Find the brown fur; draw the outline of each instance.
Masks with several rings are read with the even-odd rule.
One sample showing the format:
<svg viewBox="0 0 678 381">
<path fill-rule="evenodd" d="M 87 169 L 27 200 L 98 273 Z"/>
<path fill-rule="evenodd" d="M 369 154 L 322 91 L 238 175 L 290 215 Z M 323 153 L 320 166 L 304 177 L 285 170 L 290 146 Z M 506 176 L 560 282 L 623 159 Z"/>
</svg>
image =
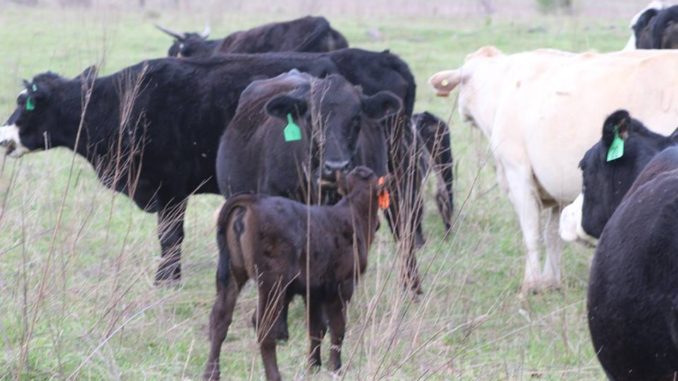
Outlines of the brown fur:
<svg viewBox="0 0 678 381">
<path fill-rule="evenodd" d="M 309 366 L 320 366 L 320 344 L 329 322 L 332 346 L 330 357 L 331 369 L 338 370 L 341 366 L 341 349 L 346 323 L 346 304 L 351 298 L 355 281 L 366 270 L 368 250 L 378 226 L 377 199 L 385 185 L 380 185 L 375 174 L 366 167 L 358 167 L 345 176 L 339 176 L 338 181 L 346 196 L 334 206 L 308 206 L 285 198 L 254 195 L 238 195 L 229 199 L 220 212 L 217 231 L 220 254 L 217 276 L 217 296 L 210 319 L 211 350 L 204 377 L 209 380 L 219 379 L 219 357 L 222 344 L 226 336 L 239 291 L 248 279 L 257 279 L 259 300 L 256 323 L 258 340 L 267 380 L 280 380 L 276 356 L 276 337 L 282 325 L 278 316 L 294 295 L 303 295 L 306 300 L 309 319 Z"/>
</svg>

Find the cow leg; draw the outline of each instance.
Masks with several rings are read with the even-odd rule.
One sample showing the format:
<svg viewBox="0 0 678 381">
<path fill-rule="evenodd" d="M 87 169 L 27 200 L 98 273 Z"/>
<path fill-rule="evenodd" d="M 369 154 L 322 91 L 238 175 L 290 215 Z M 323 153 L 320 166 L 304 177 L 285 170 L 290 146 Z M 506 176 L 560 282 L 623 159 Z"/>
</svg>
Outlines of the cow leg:
<svg viewBox="0 0 678 381">
<path fill-rule="evenodd" d="M 420 204 L 416 210 L 408 210 L 409 213 L 401 213 L 401 211 L 414 208 L 403 208 L 397 204 L 401 202 L 396 194 L 389 208 L 389 213 L 385 213 L 392 233 L 396 241 L 398 241 L 398 252 L 405 253 L 405 261 L 401 270 L 401 278 L 403 283 L 403 287 L 412 291 L 415 295 L 419 295 L 423 293 L 418 272 L 415 249 L 424 243 L 421 221 L 422 206 Z M 408 214 L 409 218 L 402 216 Z"/>
<path fill-rule="evenodd" d="M 239 292 L 247 278 L 237 280 L 234 276 L 230 276 L 227 285 L 223 285 L 217 278 L 217 296 L 211 312 L 209 325 L 210 351 L 203 377 L 206 380 L 219 380 L 220 376 L 219 361 L 221 347 L 227 335 L 228 329 L 232 321 L 233 312 Z"/>
<path fill-rule="evenodd" d="M 534 187 L 532 180 L 532 174 L 529 168 L 508 165 L 503 167 L 503 171 L 509 192 L 509 197 L 518 216 L 525 244 L 527 248 L 527 253 L 525 271 L 521 290 L 522 294 L 531 291 L 538 291 L 540 288 L 540 261 L 539 257 L 540 237 L 540 205 Z M 499 167 L 499 159 L 497 162 Z"/>
<path fill-rule="evenodd" d="M 351 280 L 343 283 L 340 290 L 341 297 L 338 297 L 328 303 L 326 308 L 328 317 L 331 336 L 330 363 L 330 369 L 338 373 L 342 365 L 341 358 L 341 350 L 345 334 L 346 320 L 346 306 L 352 297 L 353 289 L 353 281 Z"/>
<path fill-rule="evenodd" d="M 326 329 L 326 325 L 324 320 L 321 301 L 316 298 L 311 297 L 309 301 L 307 301 L 307 307 L 309 310 L 309 316 L 308 329 L 310 345 L 308 361 L 309 363 L 309 367 L 320 367 L 322 363 L 321 358 L 321 343 L 324 337 Z"/>
<path fill-rule="evenodd" d="M 559 235 L 558 228 L 562 209 L 559 205 L 550 209 L 548 215 L 545 227 L 546 259 L 542 279 L 544 287 L 554 288 L 558 289 L 561 285 L 561 255 L 563 246 L 563 242 Z"/>
<path fill-rule="evenodd" d="M 167 280 L 181 280 L 181 265 L 180 261 L 181 255 L 181 246 L 184 236 L 183 224 L 187 203 L 188 201 L 184 200 L 178 203 L 167 205 L 161 208 L 158 214 L 158 236 L 161 246 L 161 262 L 157 271 L 154 283 L 158 284 Z"/>
</svg>

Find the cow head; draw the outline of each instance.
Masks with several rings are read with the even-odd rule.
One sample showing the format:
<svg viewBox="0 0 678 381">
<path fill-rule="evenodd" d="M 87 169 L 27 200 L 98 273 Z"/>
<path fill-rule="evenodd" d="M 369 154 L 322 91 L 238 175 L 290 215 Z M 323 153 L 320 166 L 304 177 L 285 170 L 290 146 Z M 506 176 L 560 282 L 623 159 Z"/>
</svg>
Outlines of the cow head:
<svg viewBox="0 0 678 381">
<path fill-rule="evenodd" d="M 168 56 L 173 57 L 178 57 L 182 58 L 189 57 L 198 57 L 211 55 L 213 46 L 209 44 L 207 39 L 210 32 L 209 26 L 206 26 L 205 30 L 201 33 L 186 32 L 182 33 L 176 32 L 156 24 L 156 28 L 169 35 L 175 39 L 173 43 L 168 50 Z"/>
<path fill-rule="evenodd" d="M 493 68 L 492 63 L 505 56 L 500 50 L 492 46 L 485 46 L 467 56 L 464 65 L 458 69 L 441 71 L 431 76 L 428 81 L 438 96 L 448 96 L 454 89 L 459 88 L 458 105 L 459 112 L 462 117 L 473 125 L 480 128 L 489 136 L 495 109 L 493 103 L 498 97 L 494 93 L 489 96 L 487 92 L 491 89 L 496 89 L 497 84 L 501 82 L 501 78 L 506 74 Z"/>
<path fill-rule="evenodd" d="M 269 100 L 265 108 L 268 115 L 287 121 L 290 117 L 306 132 L 304 136 L 310 136 L 314 149 L 313 157 L 317 164 L 320 179 L 334 183 L 336 172 L 349 170 L 354 164 L 360 129 L 380 128 L 379 124 L 373 121 L 396 114 L 401 109 L 401 100 L 390 92 L 382 91 L 370 96 L 363 95 L 361 89 L 352 85 L 340 75 L 331 75 L 323 79 L 312 79 L 310 86 L 301 91 L 278 95 Z"/>
<path fill-rule="evenodd" d="M 580 239 L 592 243 L 599 237 L 604 227 L 642 170 L 657 153 L 667 147 L 673 145 L 676 133 L 669 138 L 649 131 L 640 121 L 632 118 L 626 110 L 619 110 L 608 116 L 604 123 L 601 140 L 588 150 L 579 165 L 583 173 L 583 191 L 576 201 L 565 209 L 561 218 L 561 237 L 566 240 Z"/>
<path fill-rule="evenodd" d="M 624 49 L 625 50 L 632 50 L 637 48 L 642 49 L 650 49 L 652 46 L 652 42 L 650 22 L 661 10 L 667 8 L 667 4 L 663 1 L 652 1 L 642 10 L 633 17 L 629 26 L 632 32 L 632 34 Z"/>
<path fill-rule="evenodd" d="M 61 90 L 66 80 L 53 73 L 45 73 L 37 76 L 30 82 L 24 81 L 25 88 L 18 95 L 16 108 L 4 125 L 0 127 L 0 146 L 6 147 L 6 155 L 17 158 L 31 151 L 49 148 L 52 144 L 53 139 L 59 138 L 58 119 L 60 114 L 59 101 L 62 97 Z"/>
</svg>

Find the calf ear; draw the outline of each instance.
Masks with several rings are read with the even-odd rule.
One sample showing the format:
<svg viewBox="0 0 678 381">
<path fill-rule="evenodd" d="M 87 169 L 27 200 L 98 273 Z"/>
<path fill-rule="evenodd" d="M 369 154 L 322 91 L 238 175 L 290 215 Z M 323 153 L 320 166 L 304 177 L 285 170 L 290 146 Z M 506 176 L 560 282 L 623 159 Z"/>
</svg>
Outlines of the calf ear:
<svg viewBox="0 0 678 381">
<path fill-rule="evenodd" d="M 627 110 L 618 110 L 608 116 L 604 123 L 602 134 L 602 141 L 605 147 L 610 147 L 617 134 L 623 141 L 627 139 L 629 135 L 629 131 L 631 123 L 631 117 Z"/>
<path fill-rule="evenodd" d="M 458 68 L 457 70 L 452 70 L 442 71 L 437 73 L 433 75 L 429 78 L 429 84 L 433 87 L 436 92 L 436 95 L 446 97 L 452 91 L 460 84 L 462 79 L 461 72 Z"/>
<path fill-rule="evenodd" d="M 369 97 L 363 97 L 362 102 L 362 110 L 370 119 L 380 119 L 395 114 L 401 110 L 401 102 L 399 98 L 392 93 L 387 91 L 381 91 Z"/>
<path fill-rule="evenodd" d="M 295 97 L 287 94 L 283 94 L 274 97 L 267 102 L 265 106 L 265 109 L 268 114 L 274 117 L 281 119 L 286 120 L 288 114 L 292 114 L 295 119 L 299 119 L 306 114 L 308 106 L 306 100 L 301 98 Z"/>
</svg>

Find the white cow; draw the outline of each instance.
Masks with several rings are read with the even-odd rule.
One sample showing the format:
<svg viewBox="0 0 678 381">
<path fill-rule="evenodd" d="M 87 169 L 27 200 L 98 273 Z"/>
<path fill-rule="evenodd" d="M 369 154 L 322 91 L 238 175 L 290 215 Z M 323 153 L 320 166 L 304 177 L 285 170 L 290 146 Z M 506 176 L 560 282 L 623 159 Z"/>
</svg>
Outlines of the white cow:
<svg viewBox="0 0 678 381">
<path fill-rule="evenodd" d="M 654 0 L 649 3 L 646 7 L 639 12 L 632 18 L 630 22 L 629 27 L 631 31 L 631 35 L 624 49 L 625 50 L 632 50 L 636 49 L 636 40 L 635 27 L 638 21 L 642 14 L 649 10 L 653 9 L 659 11 L 669 7 L 669 4 L 662 0 Z"/>
<path fill-rule="evenodd" d="M 678 124 L 678 51 L 664 50 L 637 50 L 604 54 L 590 53 L 576 54 L 552 50 L 540 50 L 508 55 L 493 47 L 484 47 L 468 56 L 462 68 L 435 73 L 429 80 L 439 95 L 444 96 L 459 87 L 458 107 L 461 115 L 482 130 L 489 141 L 496 164 L 498 182 L 507 193 L 517 213 L 527 249 L 527 256 L 522 291 L 561 286 L 560 256 L 562 245 L 557 228 L 562 206 L 573 201 L 581 191 L 582 176 L 577 164 L 587 149 L 600 139 L 604 118 L 617 109 L 624 108 L 648 125 L 663 133 L 671 132 Z M 547 209 L 545 236 L 547 255 L 543 272 L 540 268 L 541 213 Z"/>
</svg>

